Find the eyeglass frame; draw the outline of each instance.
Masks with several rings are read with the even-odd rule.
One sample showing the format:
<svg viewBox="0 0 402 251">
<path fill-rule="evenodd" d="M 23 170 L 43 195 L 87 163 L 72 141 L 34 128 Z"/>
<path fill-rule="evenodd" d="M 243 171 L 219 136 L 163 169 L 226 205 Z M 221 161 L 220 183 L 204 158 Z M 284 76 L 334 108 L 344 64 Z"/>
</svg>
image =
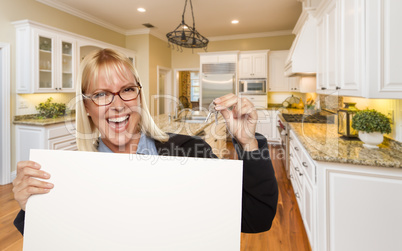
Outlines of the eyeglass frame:
<svg viewBox="0 0 402 251">
<path fill-rule="evenodd" d="M 126 87 L 125 87 L 119 91 L 118 92 L 114 92 L 106 91 L 113 95 L 111 100 L 110 103 L 102 105 L 97 104 L 92 98 L 93 94 L 90 96 L 88 96 L 84 94 L 82 94 L 83 98 L 88 99 L 90 99 L 95 105 L 100 106 L 105 106 L 109 105 L 114 102 L 114 98 L 117 94 L 120 98 L 120 99 L 126 102 L 131 101 L 137 99 L 140 94 L 142 87 L 140 83 L 138 83 L 138 86 L 132 86 L 139 89 L 138 94 L 135 98 L 127 100 L 123 99 L 120 94 L 121 91 L 125 89 L 124 88 L 128 88 Z"/>
</svg>

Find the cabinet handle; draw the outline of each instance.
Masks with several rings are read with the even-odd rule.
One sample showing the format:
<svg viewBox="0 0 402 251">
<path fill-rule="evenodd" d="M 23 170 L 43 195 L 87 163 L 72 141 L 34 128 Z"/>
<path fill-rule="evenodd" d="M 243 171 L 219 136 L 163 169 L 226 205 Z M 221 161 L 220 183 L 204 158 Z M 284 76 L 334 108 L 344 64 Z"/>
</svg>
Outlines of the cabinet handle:
<svg viewBox="0 0 402 251">
<path fill-rule="evenodd" d="M 294 169 L 298 172 L 299 172 L 299 168 L 298 167 L 294 167 Z"/>
<path fill-rule="evenodd" d="M 304 167 L 308 167 L 307 163 L 306 162 L 302 162 L 302 164 Z"/>
<path fill-rule="evenodd" d="M 293 138 L 289 136 L 289 140 L 293 140 Z"/>
<path fill-rule="evenodd" d="M 294 147 L 295 150 L 298 151 L 299 151 L 299 148 L 298 147 Z"/>
<path fill-rule="evenodd" d="M 337 90 L 341 89 L 342 88 L 337 86 L 336 89 Z"/>
<path fill-rule="evenodd" d="M 290 178 L 293 179 L 293 175 L 291 174 L 290 173 Z"/>
<path fill-rule="evenodd" d="M 75 145 L 76 143 L 76 141 L 70 143 L 71 145 Z"/>
<path fill-rule="evenodd" d="M 324 87 L 321 87 L 321 90 L 326 90 L 328 88 Z"/>
<path fill-rule="evenodd" d="M 295 193 L 296 198 L 300 198 L 300 196 L 298 192 Z"/>
<path fill-rule="evenodd" d="M 289 153 L 289 156 L 292 157 L 293 157 L 292 153 Z"/>
</svg>

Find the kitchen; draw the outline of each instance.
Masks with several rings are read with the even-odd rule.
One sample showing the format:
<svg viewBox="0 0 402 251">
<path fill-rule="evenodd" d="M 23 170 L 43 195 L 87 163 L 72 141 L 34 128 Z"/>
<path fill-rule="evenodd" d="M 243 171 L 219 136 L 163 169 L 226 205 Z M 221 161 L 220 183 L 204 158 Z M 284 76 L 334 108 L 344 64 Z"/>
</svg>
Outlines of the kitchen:
<svg viewBox="0 0 402 251">
<path fill-rule="evenodd" d="M 385 136 L 398 142 L 402 142 L 402 106 L 400 80 L 391 66 L 396 65 L 395 58 L 385 54 L 384 64 L 393 70 L 386 80 L 390 85 L 384 87 L 395 91 L 383 92 L 362 86 L 347 91 L 344 86 L 349 87 L 355 83 L 369 84 L 361 81 L 367 79 L 379 79 L 376 54 L 357 50 L 348 51 L 351 47 L 344 47 L 350 42 L 358 48 L 363 37 L 357 35 L 353 41 L 345 40 L 335 44 L 335 35 L 324 28 L 336 26 L 336 17 L 343 14 L 342 8 L 351 8 L 346 1 L 315 1 L 295 1 L 300 7 L 295 17 L 293 32 L 265 34 L 266 37 L 242 38 L 210 41 L 207 52 L 214 54 L 223 54 L 236 51 L 237 55 L 245 52 L 269 50 L 266 55 L 267 65 L 266 69 L 267 81 L 267 110 L 272 115 L 285 100 L 293 95 L 306 104 L 308 100 L 314 100 L 314 107 L 330 110 L 336 105 L 336 110 L 344 106 L 337 103 L 355 102 L 358 109 L 373 108 L 392 117 L 392 132 Z M 151 34 L 124 35 L 112 29 L 105 28 L 36 1 L 21 0 L 2 2 L 0 10 L 19 10 L 2 13 L 1 28 L 0 41 L 11 44 L 11 62 L 18 62 L 16 35 L 16 27 L 12 22 L 27 19 L 56 28 L 58 32 L 65 31 L 91 38 L 87 40 L 101 46 L 103 42 L 135 52 L 135 61 L 143 83 L 149 83 L 144 93 L 149 97 L 158 93 L 157 85 L 158 81 L 157 66 L 183 70 L 200 68 L 200 51 L 185 50 L 179 51 L 168 48 L 166 42 Z M 17 65 L 11 63 L 11 117 L 36 113 L 35 106 L 49 98 L 49 93 L 35 94 L 17 94 L 16 79 Z M 327 229 L 314 229 L 312 250 L 347 250 L 339 248 L 332 238 L 347 238 L 343 235 L 335 235 L 339 230 L 332 225 L 318 225 Z M 321 61 L 316 66 L 325 66 L 324 69 L 309 70 L 296 68 L 310 67 L 314 57 L 308 50 L 301 50 L 292 44 L 297 40 L 300 47 L 308 46 L 320 48 L 326 52 L 318 55 Z M 325 201 L 325 195 L 318 189 L 312 176 L 304 176 L 309 177 L 295 184 L 305 191 L 313 191 L 316 201 Z M 312 137 L 302 138 L 303 130 L 291 124 L 290 128 L 295 132 L 293 145 L 300 144 L 299 148 L 309 156 L 311 150 L 305 147 L 311 145 Z M 316 32 L 321 35 L 326 31 L 325 41 L 314 45 L 315 41 L 310 35 L 306 39 L 298 34 L 306 35 L 311 32 L 305 24 L 315 23 L 320 29 Z M 276 120 L 273 119 L 260 128 L 264 131 L 268 126 L 272 144 L 280 144 L 280 136 L 276 131 Z M 51 93 L 55 102 L 67 103 L 75 97 L 74 93 Z M 283 70 L 291 79 L 275 74 L 271 64 L 275 59 L 283 64 Z M 303 73 L 316 72 L 316 81 L 313 81 L 313 91 L 292 90 L 296 85 L 289 80 L 298 82 L 300 88 L 311 88 L 311 76 Z M 11 149 L 16 149 L 17 142 L 15 125 L 11 125 Z M 293 51 L 293 61 L 280 55 L 281 51 Z M 363 24 L 361 18 L 345 16 L 357 22 L 354 27 L 360 28 Z M 385 175 L 382 171 L 387 172 L 386 176 L 394 177 L 389 169 L 379 168 L 377 174 Z M 400 6 L 383 4 L 386 11 L 397 10 Z M 373 42 L 364 49 L 375 52 L 378 45 Z M 327 207 L 325 212 L 321 212 L 315 220 L 323 221 L 318 217 L 326 217 L 325 213 L 333 212 Z M 373 8 L 373 1 L 351 1 L 357 4 L 367 2 L 367 7 Z M 12 150 L 10 163 L 15 163 L 18 158 L 14 150 Z M 301 155 L 292 162 L 302 161 L 304 157 L 313 162 L 317 160 Z M 335 47 L 341 51 L 339 61 L 335 56 Z M 370 71 L 362 69 L 363 62 L 368 62 Z M 8 164 L 11 168 L 10 173 L 15 175 L 15 164 Z M 370 35 L 371 41 L 377 41 L 374 30 Z M 386 35 L 396 39 L 400 39 L 395 32 Z M 316 17 L 321 17 L 320 22 L 310 17 L 309 12 Z M 181 15 L 182 2 L 176 7 Z M 400 173 L 397 174 L 396 184 L 400 184 Z M 276 75 L 281 83 L 271 81 Z M 337 214 L 332 215 L 327 220 L 332 222 Z M 338 69 L 342 74 L 336 75 L 333 69 Z M 329 166 L 317 170 L 333 170 Z M 317 210 L 325 210 L 320 205 L 316 205 Z M 353 34 L 354 30 L 350 29 L 345 34 Z M 373 178 L 376 174 L 373 170 L 369 170 Z M 289 61 L 292 61 L 292 69 L 289 70 Z M 331 134 L 327 127 L 323 132 Z M 328 178 L 335 179 L 340 176 L 329 176 Z M 342 80 L 345 85 L 337 86 Z M 196 19 L 199 24 L 199 17 L 196 13 Z M 401 56 L 396 49 L 394 54 Z M 294 110 L 303 113 L 304 109 Z M 296 23 L 301 14 L 301 21 Z M 346 25 L 340 21 L 338 25 Z M 338 93 L 337 87 L 342 87 Z M 325 232 L 324 236 L 318 235 Z M 396 16 L 390 16 L 398 20 Z M 339 80 L 334 79 L 339 76 Z M 273 90 L 268 88 L 278 88 Z"/>
</svg>

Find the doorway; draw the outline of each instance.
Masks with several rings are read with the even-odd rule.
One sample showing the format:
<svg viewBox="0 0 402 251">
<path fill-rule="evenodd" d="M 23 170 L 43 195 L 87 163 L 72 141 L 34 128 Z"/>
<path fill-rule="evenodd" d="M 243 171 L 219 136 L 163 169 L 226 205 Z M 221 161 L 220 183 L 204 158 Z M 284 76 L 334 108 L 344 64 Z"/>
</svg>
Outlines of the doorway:
<svg viewBox="0 0 402 251">
<path fill-rule="evenodd" d="M 9 184 L 12 180 L 11 181 L 10 148 L 10 86 L 10 45 L 7 43 L 0 43 L 0 99 L 1 97 L 0 105 L 0 109 L 1 113 L 0 118 L 0 178 L 0 185 Z"/>
<path fill-rule="evenodd" d="M 175 88 L 172 83 L 172 70 L 168 68 L 157 66 L 157 94 L 154 99 L 156 110 L 156 114 L 154 110 L 153 113 L 154 115 L 167 114 L 171 114 L 174 112 L 175 104 Z"/>
<path fill-rule="evenodd" d="M 179 98 L 180 103 L 186 108 L 190 108 L 197 111 L 199 107 L 200 93 L 199 68 L 182 68 L 180 69 L 175 69 L 174 74 L 175 77 L 174 82 L 177 91 L 175 95 Z"/>
</svg>

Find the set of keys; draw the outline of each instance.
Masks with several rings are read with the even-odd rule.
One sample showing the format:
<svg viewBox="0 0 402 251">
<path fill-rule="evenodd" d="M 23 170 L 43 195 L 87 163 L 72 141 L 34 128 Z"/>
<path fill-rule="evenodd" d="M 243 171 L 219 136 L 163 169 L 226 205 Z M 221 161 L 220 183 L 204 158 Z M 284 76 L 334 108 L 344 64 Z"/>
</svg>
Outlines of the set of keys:
<svg viewBox="0 0 402 251">
<path fill-rule="evenodd" d="M 215 109 L 216 105 L 213 101 L 209 106 L 208 109 L 209 112 L 205 121 L 206 123 L 210 119 L 212 115 L 215 115 L 215 120 L 216 126 L 218 123 L 218 113 L 220 112 Z M 227 125 L 226 126 L 228 131 L 232 138 L 236 139 L 237 142 L 239 142 L 235 136 L 229 129 Z M 238 147 L 242 150 L 243 150 L 243 146 L 242 148 L 241 144 L 238 144 Z"/>
<path fill-rule="evenodd" d="M 215 123 L 218 124 L 218 113 L 220 112 L 215 109 L 216 104 L 213 102 L 209 105 L 208 110 L 209 112 L 205 121 L 206 122 L 210 119 L 212 115 L 215 115 Z"/>
</svg>

